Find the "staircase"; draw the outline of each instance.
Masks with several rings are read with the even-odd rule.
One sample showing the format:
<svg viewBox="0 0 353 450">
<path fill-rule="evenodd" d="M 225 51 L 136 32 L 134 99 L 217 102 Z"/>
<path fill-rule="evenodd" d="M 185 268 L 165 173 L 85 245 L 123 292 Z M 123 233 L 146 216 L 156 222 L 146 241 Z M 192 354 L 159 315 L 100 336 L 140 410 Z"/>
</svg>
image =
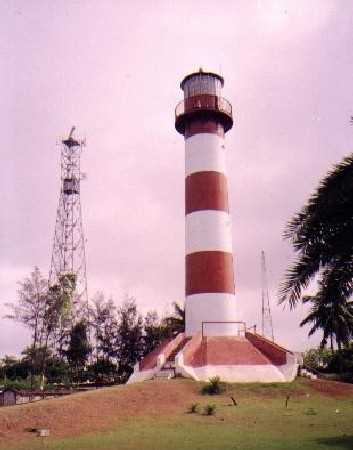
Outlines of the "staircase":
<svg viewBox="0 0 353 450">
<path fill-rule="evenodd" d="M 160 370 L 160 371 L 155 374 L 154 378 L 157 378 L 162 379 L 160 378 L 169 379 L 175 377 L 176 373 L 175 372 L 175 359 L 178 353 L 183 349 L 186 344 L 186 343 L 192 338 L 188 337 L 182 340 L 175 348 L 170 354 L 166 361 Z"/>
</svg>

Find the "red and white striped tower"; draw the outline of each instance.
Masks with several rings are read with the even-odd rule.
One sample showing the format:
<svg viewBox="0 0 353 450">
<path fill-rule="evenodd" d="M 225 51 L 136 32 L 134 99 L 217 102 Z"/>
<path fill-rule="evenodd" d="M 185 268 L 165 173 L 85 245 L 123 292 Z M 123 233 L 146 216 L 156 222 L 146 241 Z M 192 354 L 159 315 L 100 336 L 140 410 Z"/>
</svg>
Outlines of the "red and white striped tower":
<svg viewBox="0 0 353 450">
<path fill-rule="evenodd" d="M 224 134 L 232 128 L 233 122 L 231 104 L 221 96 L 221 89 L 224 84 L 223 78 L 215 73 L 205 72 L 201 70 L 186 76 L 180 86 L 184 93 L 184 100 L 177 105 L 175 126 L 178 132 L 185 136 L 185 199 L 186 269 L 186 334 L 189 336 L 201 331 L 203 322 L 203 332 L 208 335 L 235 335 L 234 324 L 229 323 L 235 320 L 234 274 L 233 267 L 231 221 L 229 211 Z"/>
<path fill-rule="evenodd" d="M 186 331 L 163 342 L 134 367 L 134 372 L 130 378 L 129 383 L 160 377 L 168 377 L 178 374 L 198 380 L 206 381 L 215 375 L 228 382 L 277 382 L 292 381 L 296 375 L 298 367 L 295 355 L 262 336 L 248 332 L 245 322 L 236 322 L 231 222 L 229 212 L 224 135 L 233 125 L 232 108 L 229 102 L 220 96 L 224 81 L 222 77 L 214 73 L 205 72 L 201 71 L 186 76 L 181 84 L 185 99 L 176 106 L 176 130 L 185 137 L 185 213 L 186 255 Z"/>
</svg>

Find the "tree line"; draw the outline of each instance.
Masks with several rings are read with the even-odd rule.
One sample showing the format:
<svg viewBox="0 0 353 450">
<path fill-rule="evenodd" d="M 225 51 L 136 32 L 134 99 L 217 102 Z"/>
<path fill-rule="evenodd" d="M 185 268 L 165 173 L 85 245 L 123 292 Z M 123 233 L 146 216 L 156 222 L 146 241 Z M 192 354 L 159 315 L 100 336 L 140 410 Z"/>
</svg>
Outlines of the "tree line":
<svg viewBox="0 0 353 450">
<path fill-rule="evenodd" d="M 157 347 L 165 339 L 170 338 L 184 329 L 184 309 L 177 303 L 173 303 L 173 313 L 165 317 L 160 317 L 153 309 L 144 315 L 139 312 L 134 298 L 126 296 L 120 306 L 116 306 L 112 298 L 106 298 L 102 292 L 96 293 L 89 303 L 88 308 L 75 298 L 75 281 L 73 276 L 66 277 L 61 280 L 59 288 L 54 286 L 48 289 L 48 282 L 36 266 L 27 278 L 19 283 L 17 302 L 6 304 L 10 312 L 5 317 L 20 323 L 31 331 L 31 343 L 23 350 L 20 358 L 5 356 L 0 365 L 0 377 L 8 384 L 14 383 L 33 387 L 45 384 L 81 382 L 87 381 L 123 383 L 127 381 L 137 361 Z"/>
</svg>

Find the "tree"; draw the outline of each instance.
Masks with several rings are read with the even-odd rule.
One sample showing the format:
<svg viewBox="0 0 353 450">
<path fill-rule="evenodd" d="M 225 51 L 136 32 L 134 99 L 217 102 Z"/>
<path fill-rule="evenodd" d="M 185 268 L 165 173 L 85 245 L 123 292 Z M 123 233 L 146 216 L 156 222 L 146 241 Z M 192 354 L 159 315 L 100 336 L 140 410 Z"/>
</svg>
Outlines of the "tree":
<svg viewBox="0 0 353 450">
<path fill-rule="evenodd" d="M 7 303 L 4 305 L 12 310 L 12 313 L 5 316 L 5 317 L 21 323 L 32 331 L 32 342 L 31 346 L 36 350 L 37 346 L 42 346 L 45 333 L 44 319 L 46 306 L 48 281 L 41 275 L 39 268 L 35 267 L 28 277 L 19 283 L 18 296 L 18 303 Z"/>
<path fill-rule="evenodd" d="M 21 323 L 32 331 L 32 342 L 30 346 L 32 349 L 31 357 L 37 354 L 37 348 L 47 347 L 47 336 L 46 317 L 48 294 L 48 281 L 42 276 L 38 267 L 36 267 L 24 281 L 19 282 L 18 296 L 18 300 L 17 304 L 11 303 L 4 304 L 12 310 L 12 314 L 9 314 L 5 317 Z M 36 367 L 36 362 L 32 359 L 30 362 L 30 368 Z M 30 372 L 31 384 L 32 386 L 32 372 Z"/>
<path fill-rule="evenodd" d="M 317 370 L 326 370 L 330 361 L 332 357 L 332 352 L 326 349 L 322 348 L 316 349 L 318 348 L 314 348 L 306 351 L 303 356 L 303 363 L 310 368 Z"/>
<path fill-rule="evenodd" d="M 280 287 L 280 303 L 288 302 L 291 307 L 295 306 L 301 297 L 302 292 L 317 274 L 322 282 L 322 288 L 324 298 L 333 297 L 347 300 L 353 292 L 353 199 L 353 154 L 345 158 L 328 173 L 320 183 L 319 187 L 309 199 L 306 205 L 289 221 L 283 237 L 290 240 L 299 258 L 287 269 L 285 280 Z"/>
<path fill-rule="evenodd" d="M 6 378 L 11 378 L 15 379 L 17 375 L 16 371 L 16 367 L 20 361 L 14 356 L 5 355 L 5 356 L 1 361 L 1 368 L 2 376 L 6 382 Z"/>
<path fill-rule="evenodd" d="M 334 338 L 337 343 L 339 349 L 341 349 L 342 345 L 348 345 L 351 337 L 351 331 L 353 328 L 353 302 L 344 300 L 338 302 L 336 298 L 330 299 L 325 299 L 322 295 L 322 289 L 320 288 L 317 294 L 313 296 L 306 296 L 302 299 L 304 304 L 309 302 L 312 304 L 309 315 L 300 323 L 300 327 L 311 323 L 313 325 L 309 331 L 309 336 L 322 329 L 323 335 L 320 345 L 321 348 L 327 347 L 326 346 L 328 339 L 330 339 L 331 352 L 333 353 L 334 348 L 333 344 Z"/>
<path fill-rule="evenodd" d="M 84 319 L 81 310 L 81 306 L 75 297 L 76 281 L 76 275 L 73 273 L 65 273 L 60 276 L 57 283 L 49 287 L 46 315 L 46 326 L 47 330 L 46 341 L 46 346 L 51 339 L 51 345 L 58 353 L 60 358 L 63 358 L 68 345 L 72 328 L 73 316 L 77 322 Z"/>
<path fill-rule="evenodd" d="M 90 323 L 94 333 L 95 347 L 96 358 L 97 364 L 100 359 L 104 360 L 104 364 L 101 360 L 99 367 L 111 367 L 112 362 L 111 359 L 114 355 L 114 342 L 116 341 L 117 331 L 117 319 L 116 314 L 117 314 L 115 305 L 112 299 L 105 300 L 103 292 L 98 292 L 94 297 L 92 303 L 92 307 L 90 307 Z"/>
<path fill-rule="evenodd" d="M 172 314 L 164 319 L 164 321 L 170 332 L 173 335 L 184 332 L 185 330 L 185 308 L 177 303 L 178 302 L 173 302 L 173 306 L 174 310 Z"/>
<path fill-rule="evenodd" d="M 353 334 L 352 305 L 350 301 L 353 291 L 353 181 L 353 154 L 345 158 L 328 173 L 320 183 L 319 187 L 309 199 L 306 205 L 289 221 L 283 237 L 290 240 L 298 256 L 296 261 L 287 268 L 285 279 L 280 288 L 280 303 L 289 303 L 291 308 L 295 307 L 302 296 L 302 292 L 316 276 L 318 283 L 318 291 L 310 300 L 313 306 L 309 315 L 301 324 L 314 323 L 309 335 L 321 328 L 324 334 L 322 344 L 334 336 L 339 348 L 344 344 L 348 343 Z"/>
<path fill-rule="evenodd" d="M 135 298 L 127 297 L 118 311 L 118 322 L 116 346 L 116 353 L 115 353 L 118 363 L 118 373 L 121 382 L 126 382 L 133 371 L 133 368 L 136 363 L 143 356 L 143 320 L 140 314 L 138 314 Z"/>
<path fill-rule="evenodd" d="M 143 356 L 144 356 L 152 351 L 166 338 L 170 336 L 170 330 L 166 324 L 165 320 L 160 320 L 157 311 L 148 311 L 144 319 L 144 343 Z"/>
<path fill-rule="evenodd" d="M 70 366 L 73 370 L 77 378 L 84 367 L 86 363 L 91 352 L 91 348 L 88 340 L 87 333 L 87 324 L 85 321 L 81 321 L 74 325 L 70 334 L 70 338 L 69 347 L 66 353 Z"/>
<path fill-rule="evenodd" d="M 34 348 L 33 346 L 29 346 L 24 349 L 21 353 L 22 357 L 21 361 L 29 364 L 31 368 L 31 372 L 34 374 L 38 374 L 42 372 L 43 360 L 46 362 L 51 358 L 52 354 L 51 350 L 47 349 L 45 346 Z"/>
<path fill-rule="evenodd" d="M 69 319 L 70 316 L 73 311 L 73 308 L 75 300 L 75 295 L 76 283 L 77 279 L 76 274 L 72 273 L 67 273 L 60 276 L 59 281 L 60 290 L 61 296 L 59 297 L 61 301 L 60 308 L 60 316 L 65 319 Z"/>
</svg>

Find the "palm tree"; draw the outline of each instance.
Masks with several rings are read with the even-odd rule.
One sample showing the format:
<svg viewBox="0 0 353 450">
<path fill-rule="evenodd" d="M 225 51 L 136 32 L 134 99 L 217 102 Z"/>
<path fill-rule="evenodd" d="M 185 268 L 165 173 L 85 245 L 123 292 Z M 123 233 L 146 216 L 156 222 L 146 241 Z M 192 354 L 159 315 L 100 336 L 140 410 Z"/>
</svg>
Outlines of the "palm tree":
<svg viewBox="0 0 353 450">
<path fill-rule="evenodd" d="M 353 155 L 345 157 L 342 162 L 336 165 L 321 182 L 317 190 L 309 199 L 307 204 L 289 221 L 283 237 L 290 240 L 298 256 L 297 260 L 287 269 L 285 280 L 281 285 L 279 303 L 289 303 L 291 308 L 295 307 L 301 297 L 302 290 L 306 288 L 314 277 L 318 274 L 321 293 L 324 298 L 336 301 L 348 300 L 353 292 Z"/>
<path fill-rule="evenodd" d="M 353 328 L 353 302 L 344 300 L 341 301 L 326 299 L 322 297 L 323 292 L 321 288 L 315 296 L 304 296 L 302 300 L 304 304 L 309 302 L 312 304 L 309 315 L 300 323 L 300 327 L 311 323 L 312 326 L 308 334 L 310 336 L 322 329 L 323 335 L 320 345 L 321 348 L 326 347 L 328 339 L 330 339 L 330 346 L 332 354 L 334 350 L 333 342 L 336 341 L 339 349 L 344 345 L 348 345 L 351 335 L 351 331 Z"/>
<path fill-rule="evenodd" d="M 290 220 L 285 230 L 284 237 L 290 240 L 298 256 L 296 260 L 287 270 L 285 279 L 281 285 L 279 303 L 289 303 L 291 308 L 295 307 L 301 298 L 303 291 L 316 276 L 318 281 L 318 292 L 313 296 L 302 298 L 303 303 L 311 301 L 312 307 L 308 316 L 301 322 L 301 326 L 311 323 L 310 335 L 321 329 L 324 334 L 320 345 L 325 346 L 329 337 L 333 348 L 333 337 L 336 341 L 339 349 L 344 345 L 348 344 L 353 335 L 353 304 L 350 300 L 353 292 L 353 154 L 346 157 L 329 172 L 320 183 L 319 187 L 309 199 L 306 205 Z"/>
</svg>

